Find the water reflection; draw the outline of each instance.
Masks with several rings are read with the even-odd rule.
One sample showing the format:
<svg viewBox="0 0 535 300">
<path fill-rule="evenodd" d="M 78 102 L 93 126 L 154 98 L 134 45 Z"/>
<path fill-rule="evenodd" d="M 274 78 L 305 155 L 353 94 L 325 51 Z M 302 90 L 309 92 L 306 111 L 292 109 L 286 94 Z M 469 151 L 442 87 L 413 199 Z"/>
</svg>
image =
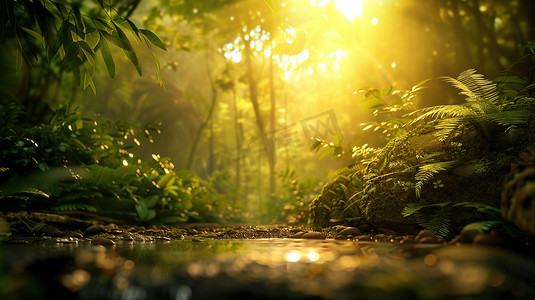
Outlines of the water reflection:
<svg viewBox="0 0 535 300">
<path fill-rule="evenodd" d="M 80 299 L 263 299 L 306 299 L 310 297 L 333 299 L 351 299 L 358 295 L 364 298 L 370 297 L 389 298 L 394 295 L 398 298 L 417 299 L 461 297 L 481 297 L 494 298 L 504 295 L 522 299 L 535 298 L 535 263 L 533 259 L 496 248 L 466 247 L 443 247 L 439 245 L 405 245 L 385 243 L 321 240 L 296 240 L 274 239 L 270 240 L 204 240 L 200 242 L 179 240 L 168 243 L 118 243 L 114 247 L 93 246 L 81 243 L 76 247 L 59 243 L 37 244 L 31 247 L 5 247 L 4 264 L 21 286 L 35 286 L 35 282 L 43 282 L 42 274 L 52 274 L 44 281 L 46 285 L 55 284 Z M 59 255 L 62 259 L 49 264 L 50 258 Z M 6 262 L 17 256 L 19 261 Z M 5 291 L 0 290 L 0 295 L 5 296 Z M 28 297 L 10 297 L 17 299 Z"/>
</svg>

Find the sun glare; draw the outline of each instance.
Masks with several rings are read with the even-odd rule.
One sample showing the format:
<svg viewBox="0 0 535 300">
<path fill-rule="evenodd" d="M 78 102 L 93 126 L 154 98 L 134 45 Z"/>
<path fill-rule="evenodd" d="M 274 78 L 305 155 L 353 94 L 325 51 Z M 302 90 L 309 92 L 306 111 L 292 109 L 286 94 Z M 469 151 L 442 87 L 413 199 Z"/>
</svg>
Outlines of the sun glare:
<svg viewBox="0 0 535 300">
<path fill-rule="evenodd" d="M 363 10 L 363 0 L 334 0 L 334 4 L 337 10 L 345 16 L 348 20 L 353 21 L 356 17 L 360 18 L 362 16 Z"/>
</svg>

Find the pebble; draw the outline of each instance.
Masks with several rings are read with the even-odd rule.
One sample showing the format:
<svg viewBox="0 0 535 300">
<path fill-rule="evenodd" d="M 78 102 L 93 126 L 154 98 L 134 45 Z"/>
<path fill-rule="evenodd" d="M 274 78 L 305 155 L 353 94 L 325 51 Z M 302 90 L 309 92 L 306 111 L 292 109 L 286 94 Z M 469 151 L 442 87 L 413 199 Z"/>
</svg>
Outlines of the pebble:
<svg viewBox="0 0 535 300">
<path fill-rule="evenodd" d="M 437 237 L 433 236 L 434 237 L 428 236 L 424 236 L 417 240 L 418 243 L 425 244 L 429 244 L 440 243 L 440 241 Z"/>
<path fill-rule="evenodd" d="M 79 238 L 83 238 L 83 234 L 79 231 L 73 231 L 75 232 L 70 232 L 66 233 L 66 236 L 70 237 Z"/>
<path fill-rule="evenodd" d="M 421 230 L 418 234 L 415 239 L 418 242 L 420 242 L 421 239 L 426 238 L 432 238 L 437 239 L 436 235 L 431 231 L 429 230 Z"/>
<path fill-rule="evenodd" d="M 373 239 L 371 235 L 360 235 L 355 238 L 359 241 L 372 241 Z"/>
<path fill-rule="evenodd" d="M 351 235 L 356 236 L 361 235 L 361 233 L 359 229 L 355 227 L 346 227 L 338 233 L 339 235 L 346 236 Z"/>
<path fill-rule="evenodd" d="M 198 233 L 198 231 L 196 229 L 192 228 L 191 228 L 187 230 L 187 234 L 190 235 L 197 235 Z"/>
<path fill-rule="evenodd" d="M 84 231 L 84 236 L 90 236 L 95 235 L 106 232 L 106 230 L 103 226 L 99 225 L 92 225 L 85 230 Z"/>
<path fill-rule="evenodd" d="M 326 234 L 321 232 L 307 232 L 300 236 L 300 238 L 309 239 L 324 239 L 326 238 Z"/>
<path fill-rule="evenodd" d="M 156 241 L 163 242 L 169 242 L 172 240 L 168 237 L 162 236 L 156 236 L 158 237 L 154 237 L 155 242 Z"/>
<path fill-rule="evenodd" d="M 112 223 L 109 224 L 104 226 L 104 227 L 107 231 L 118 230 L 119 230 L 119 228 L 116 224 Z"/>
<path fill-rule="evenodd" d="M 296 233 L 291 236 L 291 238 L 300 238 L 306 233 L 302 231 L 300 231 Z"/>
<path fill-rule="evenodd" d="M 410 237 L 405 237 L 400 240 L 400 244 L 405 244 L 414 243 L 414 238 Z"/>
<path fill-rule="evenodd" d="M 104 238 L 100 238 L 98 239 L 92 240 L 92 245 L 112 246 L 116 244 L 115 243 L 113 240 Z"/>
<path fill-rule="evenodd" d="M 70 237 L 66 237 L 64 238 L 57 238 L 56 241 L 58 243 L 68 244 L 73 243 L 77 243 L 77 238 Z"/>
<path fill-rule="evenodd" d="M 122 233 L 123 231 L 119 229 L 113 229 L 109 232 L 115 235 L 118 235 Z"/>
<path fill-rule="evenodd" d="M 350 237 L 346 236 L 338 234 L 338 235 L 335 236 L 335 240 L 345 240 Z"/>
<path fill-rule="evenodd" d="M 453 244 L 457 243 L 457 242 L 465 244 L 469 244 L 474 242 L 473 241 L 475 237 L 479 232 L 477 230 L 471 229 L 463 229 L 458 236 L 455 237 L 452 241 Z"/>
<path fill-rule="evenodd" d="M 473 242 L 473 244 L 478 245 L 500 246 L 502 246 L 506 244 L 506 243 L 502 238 L 497 235 L 488 233 L 479 233 L 474 237 Z"/>
</svg>

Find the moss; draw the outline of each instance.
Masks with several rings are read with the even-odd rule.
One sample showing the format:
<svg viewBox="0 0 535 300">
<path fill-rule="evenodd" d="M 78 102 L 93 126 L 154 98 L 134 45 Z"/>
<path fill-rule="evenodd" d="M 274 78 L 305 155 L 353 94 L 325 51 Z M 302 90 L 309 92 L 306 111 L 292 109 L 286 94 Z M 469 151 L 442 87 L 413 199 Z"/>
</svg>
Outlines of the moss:
<svg viewBox="0 0 535 300">
<path fill-rule="evenodd" d="M 363 216 L 361 221 L 370 223 L 378 227 L 397 229 L 406 229 L 416 227 L 416 221 L 413 217 L 403 218 L 401 214 L 402 209 L 410 202 L 425 204 L 438 203 L 446 201 L 457 203 L 468 201 L 480 202 L 498 207 L 503 181 L 511 163 L 515 160 L 522 146 L 513 147 L 510 138 L 506 135 L 498 136 L 496 140 L 491 140 L 473 127 L 466 126 L 443 141 L 437 137 L 439 132 L 431 125 L 417 127 L 403 136 L 393 140 L 384 147 L 361 174 L 353 173 L 350 177 L 362 179 L 358 191 L 353 190 L 354 199 Z M 338 177 L 327 184 L 320 195 L 312 202 L 310 224 L 316 226 L 327 226 L 332 223 L 332 219 L 342 218 L 346 220 L 351 218 L 344 196 L 338 187 L 341 183 L 348 184 Z M 444 162 L 454 160 L 459 161 L 451 170 L 439 172 L 422 185 L 421 198 L 417 198 L 414 188 L 416 181 L 414 177 L 420 166 L 433 162 Z M 455 214 L 452 221 L 453 225 L 473 220 L 473 214 Z M 440 185 L 431 183 L 440 181 Z M 346 208 L 342 207 L 345 202 Z"/>
</svg>

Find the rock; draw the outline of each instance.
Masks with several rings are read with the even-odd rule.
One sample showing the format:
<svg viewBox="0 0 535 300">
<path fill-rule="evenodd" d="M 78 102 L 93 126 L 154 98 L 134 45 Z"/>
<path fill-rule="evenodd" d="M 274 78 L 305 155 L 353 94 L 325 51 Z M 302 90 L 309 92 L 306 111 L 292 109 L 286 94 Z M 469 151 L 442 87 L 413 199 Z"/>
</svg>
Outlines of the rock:
<svg viewBox="0 0 535 300">
<path fill-rule="evenodd" d="M 77 239 L 72 237 L 67 237 L 63 238 L 60 238 L 56 239 L 57 244 L 58 243 L 69 244 L 75 244 L 77 243 Z"/>
<path fill-rule="evenodd" d="M 524 154 L 523 161 L 514 164 L 506 178 L 503 190 L 501 196 L 501 212 L 504 219 L 512 222 L 520 229 L 535 236 L 535 148 L 531 147 L 528 152 Z"/>
<path fill-rule="evenodd" d="M 172 240 L 168 237 L 162 236 L 161 236 L 154 237 L 154 240 L 160 242 L 169 242 Z"/>
<path fill-rule="evenodd" d="M 300 236 L 300 238 L 309 239 L 325 239 L 326 237 L 325 233 L 321 232 L 307 232 Z"/>
<path fill-rule="evenodd" d="M 300 231 L 290 236 L 292 238 L 300 238 L 306 233 L 302 231 Z"/>
<path fill-rule="evenodd" d="M 310 205 L 310 211 L 309 224 L 313 226 L 313 228 L 323 228 L 331 225 L 331 219 L 342 220 L 342 221 L 349 217 L 352 217 L 352 210 L 348 208 L 346 202 L 342 199 L 346 199 L 345 192 L 341 186 L 343 185 L 348 191 L 350 194 L 351 184 L 345 177 L 339 177 L 334 180 L 326 184 L 323 189 L 321 194 L 312 201 Z"/>
<path fill-rule="evenodd" d="M 198 231 L 197 230 L 193 228 L 189 228 L 187 231 L 187 234 L 190 235 L 197 235 L 198 233 Z"/>
<path fill-rule="evenodd" d="M 116 235 L 120 235 L 123 231 L 119 229 L 113 229 L 109 232 L 112 234 Z"/>
<path fill-rule="evenodd" d="M 84 231 L 84 236 L 90 236 L 95 235 L 106 232 L 106 229 L 101 225 L 91 225 L 85 230 Z"/>
<path fill-rule="evenodd" d="M 119 230 L 119 228 L 116 224 L 112 223 L 109 224 L 104 226 L 104 227 L 107 231 L 118 230 Z"/>
<path fill-rule="evenodd" d="M 344 240 L 348 239 L 348 237 L 343 235 L 338 234 L 338 235 L 335 236 L 335 240 Z"/>
<path fill-rule="evenodd" d="M 133 241 L 134 239 L 131 233 L 124 231 L 121 235 L 121 239 L 125 241 Z"/>
<path fill-rule="evenodd" d="M 425 244 L 430 244 L 441 243 L 441 241 L 437 238 L 435 237 L 425 236 L 417 240 L 418 243 Z"/>
<path fill-rule="evenodd" d="M 407 244 L 416 242 L 414 240 L 414 238 L 409 237 L 405 237 L 400 240 L 400 244 Z"/>
<path fill-rule="evenodd" d="M 374 238 L 370 235 L 360 235 L 355 238 L 359 241 L 372 241 L 373 239 Z"/>
<path fill-rule="evenodd" d="M 384 234 L 377 234 L 374 237 L 376 242 L 377 241 L 386 241 L 388 238 L 388 236 Z"/>
<path fill-rule="evenodd" d="M 426 237 L 433 238 L 437 239 L 436 235 L 432 232 L 433 231 L 428 230 L 421 230 L 415 238 L 415 239 L 418 243 L 422 238 L 428 238 Z"/>
<path fill-rule="evenodd" d="M 350 235 L 357 236 L 361 234 L 360 230 L 358 228 L 352 227 L 346 227 L 338 233 L 339 235 L 346 236 Z"/>
<path fill-rule="evenodd" d="M 81 231 L 77 230 L 78 231 L 71 231 L 65 232 L 65 236 L 70 237 L 79 238 L 83 238 L 83 235 Z"/>
<path fill-rule="evenodd" d="M 115 242 L 113 240 L 104 238 L 98 238 L 100 239 L 96 239 L 92 240 L 92 245 L 98 246 L 96 245 L 107 246 L 111 246 L 115 245 Z"/>
<path fill-rule="evenodd" d="M 397 232 L 411 232 L 419 227 L 414 216 L 403 217 L 401 213 L 408 203 L 417 203 L 423 205 L 442 202 L 446 199 L 450 200 L 452 205 L 463 202 L 476 202 L 498 207 L 504 178 L 512 161 L 517 159 L 517 151 L 521 148 L 516 148 L 512 151 L 503 151 L 512 144 L 503 143 L 491 146 L 487 137 L 470 125 L 465 131 L 444 141 L 437 137 L 438 129 L 430 125 L 422 125 L 416 127 L 407 134 L 391 140 L 373 159 L 364 170 L 352 177 L 351 183 L 339 177 L 325 185 L 321 195 L 312 201 L 310 212 L 310 224 L 314 226 L 325 226 L 332 217 L 342 219 L 351 215 L 348 208 L 344 212 L 344 206 L 338 199 L 345 199 L 346 188 L 351 196 L 357 192 L 362 192 L 356 204 L 360 210 L 363 220 L 377 228 L 391 229 Z M 446 169 L 434 174 L 431 180 L 424 182 L 415 179 L 415 174 L 409 174 L 403 170 L 422 167 L 421 156 L 432 155 L 435 162 L 452 162 Z M 471 210 L 462 210 L 452 215 L 450 222 L 451 226 L 458 226 L 479 220 L 477 215 L 473 214 Z M 373 178 L 380 178 L 387 175 L 388 180 L 363 180 L 357 184 L 353 182 L 369 175 Z M 420 194 L 426 197 L 417 198 L 414 188 L 416 183 L 421 184 Z M 444 187 L 434 188 L 432 182 L 440 179 Z M 519 143 L 517 147 L 524 147 Z M 340 187 L 345 184 L 345 189 Z"/>
<path fill-rule="evenodd" d="M 475 237 L 479 232 L 477 230 L 473 229 L 463 229 L 457 237 L 455 238 L 456 242 L 463 243 L 472 243 Z"/>
<path fill-rule="evenodd" d="M 367 224 L 362 224 L 358 226 L 358 229 L 363 233 L 367 233 L 371 232 L 373 227 L 371 226 L 373 225 Z"/>
<path fill-rule="evenodd" d="M 478 245 L 499 246 L 504 246 L 507 244 L 506 243 L 502 238 L 497 235 L 488 233 L 479 233 L 474 237 L 473 242 L 473 244 Z"/>
</svg>

